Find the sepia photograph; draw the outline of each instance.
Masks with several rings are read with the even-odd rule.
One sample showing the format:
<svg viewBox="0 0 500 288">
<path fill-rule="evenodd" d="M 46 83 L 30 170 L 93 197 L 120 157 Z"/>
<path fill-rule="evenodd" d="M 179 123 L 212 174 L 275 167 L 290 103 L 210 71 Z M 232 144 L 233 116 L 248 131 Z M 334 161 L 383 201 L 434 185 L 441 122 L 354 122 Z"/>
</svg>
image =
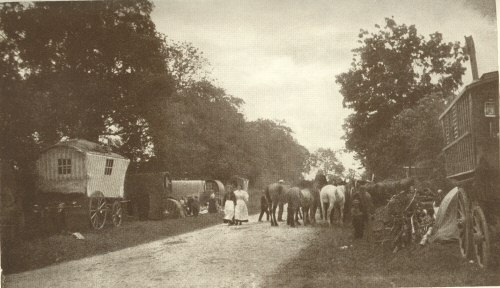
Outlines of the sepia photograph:
<svg viewBox="0 0 500 288">
<path fill-rule="evenodd" d="M 0 288 L 128 287 L 453 287 L 500 286 L 500 105 L 497 0 L 196 0 L 0 1 Z"/>
</svg>

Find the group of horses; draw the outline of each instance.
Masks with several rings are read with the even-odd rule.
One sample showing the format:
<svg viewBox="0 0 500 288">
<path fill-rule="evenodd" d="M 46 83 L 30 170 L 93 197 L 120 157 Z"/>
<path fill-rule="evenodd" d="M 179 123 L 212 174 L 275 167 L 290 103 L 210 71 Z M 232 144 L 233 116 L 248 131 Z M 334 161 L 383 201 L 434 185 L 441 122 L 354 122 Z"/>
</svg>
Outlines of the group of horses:
<svg viewBox="0 0 500 288">
<path fill-rule="evenodd" d="M 302 181 L 300 185 L 292 187 L 283 183 L 273 183 L 267 186 L 265 190 L 265 195 L 267 199 L 270 214 L 271 226 L 279 226 L 276 217 L 276 211 L 278 207 L 288 204 L 287 211 L 287 224 L 293 227 L 299 223 L 299 212 L 302 210 L 304 225 L 316 223 L 316 212 L 319 207 L 321 219 L 328 220 L 331 227 L 334 221 L 334 210 L 338 211 L 338 223 L 342 225 L 344 217 L 344 208 L 346 201 L 349 196 L 347 193 L 351 191 L 346 182 L 344 181 L 326 185 L 321 187 L 319 183 L 314 181 Z"/>
</svg>

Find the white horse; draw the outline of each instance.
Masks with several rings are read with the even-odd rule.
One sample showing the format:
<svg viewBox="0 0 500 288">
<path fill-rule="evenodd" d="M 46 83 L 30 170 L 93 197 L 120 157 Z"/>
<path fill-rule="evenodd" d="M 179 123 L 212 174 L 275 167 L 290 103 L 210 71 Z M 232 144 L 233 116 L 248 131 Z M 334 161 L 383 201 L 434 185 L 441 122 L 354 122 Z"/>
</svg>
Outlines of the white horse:
<svg viewBox="0 0 500 288">
<path fill-rule="evenodd" d="M 321 189 L 320 194 L 320 207 L 323 212 L 323 214 L 326 221 L 329 218 L 329 225 L 332 226 L 332 216 L 335 206 L 337 206 L 339 210 L 339 218 L 338 220 L 341 225 L 343 224 L 344 204 L 345 206 L 346 196 L 345 198 L 346 189 L 344 185 L 335 186 L 333 185 L 326 185 Z M 328 208 L 326 212 L 323 209 L 328 202 Z"/>
</svg>

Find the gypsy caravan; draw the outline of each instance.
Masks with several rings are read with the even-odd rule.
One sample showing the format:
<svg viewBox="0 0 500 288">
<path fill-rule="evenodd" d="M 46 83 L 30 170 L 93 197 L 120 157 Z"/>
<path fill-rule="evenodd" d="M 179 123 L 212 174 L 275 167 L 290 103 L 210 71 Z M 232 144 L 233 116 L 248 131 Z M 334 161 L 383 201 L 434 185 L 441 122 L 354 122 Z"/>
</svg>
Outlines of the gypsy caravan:
<svg viewBox="0 0 500 288">
<path fill-rule="evenodd" d="M 111 152 L 109 148 L 100 144 L 80 139 L 74 139 L 60 142 L 44 150 L 37 161 L 36 169 L 38 178 L 37 202 L 39 211 L 57 210 L 58 212 L 69 211 L 73 208 L 83 208 L 83 213 L 90 221 L 91 226 L 95 229 L 103 228 L 109 216 L 115 226 L 120 226 L 122 221 L 124 197 L 124 182 L 127 169 L 130 161 L 121 155 Z"/>
</svg>

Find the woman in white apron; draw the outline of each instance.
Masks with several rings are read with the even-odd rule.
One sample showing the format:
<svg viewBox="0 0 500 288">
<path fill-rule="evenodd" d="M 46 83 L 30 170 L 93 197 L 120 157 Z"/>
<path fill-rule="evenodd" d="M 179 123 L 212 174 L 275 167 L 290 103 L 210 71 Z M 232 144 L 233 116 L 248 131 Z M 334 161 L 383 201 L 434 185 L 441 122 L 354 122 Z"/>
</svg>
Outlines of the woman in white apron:
<svg viewBox="0 0 500 288">
<path fill-rule="evenodd" d="M 235 209 L 235 204 L 236 200 L 234 192 L 232 188 L 231 187 L 224 197 L 223 201 L 224 205 L 224 223 L 228 223 L 228 225 L 233 225 L 234 223 Z"/>
<path fill-rule="evenodd" d="M 236 225 L 241 225 L 243 221 L 244 222 L 248 222 L 248 212 L 247 203 L 249 199 L 249 194 L 238 185 L 237 187 L 238 187 L 236 191 L 234 191 L 234 194 L 236 198 L 235 215 L 235 221 Z"/>
</svg>

